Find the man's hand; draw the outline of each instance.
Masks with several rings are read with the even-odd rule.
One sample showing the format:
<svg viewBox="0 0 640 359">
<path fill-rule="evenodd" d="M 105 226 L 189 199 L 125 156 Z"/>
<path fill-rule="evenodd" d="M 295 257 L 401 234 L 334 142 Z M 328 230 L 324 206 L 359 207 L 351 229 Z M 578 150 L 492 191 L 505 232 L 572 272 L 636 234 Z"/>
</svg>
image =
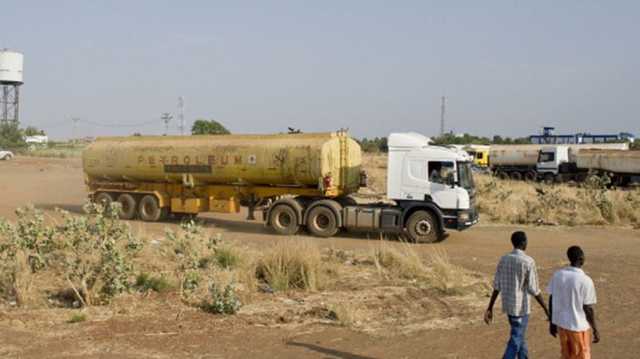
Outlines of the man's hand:
<svg viewBox="0 0 640 359">
<path fill-rule="evenodd" d="M 550 335 L 554 337 L 554 338 L 557 337 L 557 326 L 555 324 L 551 323 L 550 322 L 549 331 Z"/>
<path fill-rule="evenodd" d="M 598 343 L 600 342 L 600 338 L 598 330 L 593 330 L 593 343 Z"/>
<path fill-rule="evenodd" d="M 492 309 L 487 309 L 484 315 L 484 320 L 487 325 L 488 325 L 492 322 L 493 318 L 493 313 Z"/>
</svg>

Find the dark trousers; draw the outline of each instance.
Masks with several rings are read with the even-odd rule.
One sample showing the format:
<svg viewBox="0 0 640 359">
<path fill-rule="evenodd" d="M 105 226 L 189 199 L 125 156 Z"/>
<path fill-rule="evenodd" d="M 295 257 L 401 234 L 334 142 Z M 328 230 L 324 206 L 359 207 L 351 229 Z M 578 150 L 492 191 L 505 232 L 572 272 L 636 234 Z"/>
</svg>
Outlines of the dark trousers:
<svg viewBox="0 0 640 359">
<path fill-rule="evenodd" d="M 503 359 L 528 359 L 528 349 L 526 341 L 526 331 L 528 324 L 528 315 L 518 317 L 514 316 L 507 316 L 511 327 L 510 333 L 510 337 L 504 354 Z"/>
</svg>

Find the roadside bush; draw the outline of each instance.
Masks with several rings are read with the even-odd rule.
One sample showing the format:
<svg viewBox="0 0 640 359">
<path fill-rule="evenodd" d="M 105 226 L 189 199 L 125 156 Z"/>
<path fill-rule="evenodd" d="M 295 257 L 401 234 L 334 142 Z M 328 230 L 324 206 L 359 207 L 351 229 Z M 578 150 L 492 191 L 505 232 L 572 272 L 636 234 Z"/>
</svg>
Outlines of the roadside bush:
<svg viewBox="0 0 640 359">
<path fill-rule="evenodd" d="M 21 306 L 25 303 L 28 294 L 39 277 L 41 281 L 50 285 L 58 286 L 60 290 L 71 288 L 79 302 L 85 306 L 108 301 L 114 296 L 130 288 L 133 269 L 132 259 L 143 245 L 132 235 L 128 226 L 117 219 L 115 207 L 109 210 L 97 205 L 87 204 L 85 209 L 92 215 L 84 216 L 71 216 L 67 211 L 60 211 L 64 222 L 59 226 L 45 225 L 42 213 L 32 207 L 21 208 L 16 211 L 18 219 L 15 225 L 4 222 L 0 225 L 1 293 L 5 299 L 14 300 Z"/>
<path fill-rule="evenodd" d="M 178 280 L 181 297 L 186 298 L 195 290 L 200 286 L 206 274 L 204 273 L 208 268 L 211 258 L 214 258 L 215 250 L 220 243 L 221 239 L 219 236 L 205 238 L 202 227 L 192 220 L 181 222 L 180 231 L 167 230 L 165 233 L 167 246 L 164 250 L 165 254 L 176 264 L 174 271 Z"/>
<path fill-rule="evenodd" d="M 150 275 L 146 273 L 140 273 L 136 278 L 135 286 L 139 291 L 146 292 L 152 290 L 156 292 L 163 292 L 171 288 L 171 284 L 164 277 L 154 276 Z"/>
<path fill-rule="evenodd" d="M 202 303 L 202 307 L 204 311 L 215 314 L 235 314 L 241 308 L 242 304 L 236 294 L 233 284 L 229 284 L 224 287 L 223 291 L 220 291 L 215 283 L 211 283 L 209 287 L 209 298 Z"/>
</svg>

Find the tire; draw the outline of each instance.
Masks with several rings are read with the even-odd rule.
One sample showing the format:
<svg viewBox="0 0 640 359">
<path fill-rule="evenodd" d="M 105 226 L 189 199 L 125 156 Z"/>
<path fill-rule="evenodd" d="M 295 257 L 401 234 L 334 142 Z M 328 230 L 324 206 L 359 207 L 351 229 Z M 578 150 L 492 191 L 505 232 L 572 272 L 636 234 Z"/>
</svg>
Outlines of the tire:
<svg viewBox="0 0 640 359">
<path fill-rule="evenodd" d="M 145 195 L 140 201 L 138 205 L 138 217 L 144 221 L 155 222 L 159 221 L 165 218 L 167 213 L 167 209 L 159 206 L 158 199 L 153 195 Z"/>
<path fill-rule="evenodd" d="M 318 205 L 309 212 L 307 216 L 307 228 L 312 235 L 325 238 L 335 235 L 338 231 L 338 220 L 332 209 L 322 205 Z"/>
<path fill-rule="evenodd" d="M 496 176 L 500 179 L 503 180 L 508 180 L 510 178 L 508 173 L 500 171 L 499 171 Z"/>
<path fill-rule="evenodd" d="M 428 211 L 420 210 L 413 213 L 408 219 L 405 225 L 407 235 L 412 242 L 419 243 L 434 243 L 440 239 L 440 232 L 438 224 L 433 214 Z"/>
<path fill-rule="evenodd" d="M 119 195 L 117 200 L 120 204 L 121 208 L 119 210 L 119 216 L 121 219 L 130 220 L 135 218 L 137 210 L 136 200 L 132 195 L 127 193 L 122 193 L 124 194 Z"/>
<path fill-rule="evenodd" d="M 271 226 L 275 231 L 277 233 L 281 235 L 293 235 L 297 233 L 300 227 L 298 220 L 297 215 L 295 211 L 291 206 L 284 204 L 279 204 L 272 208 L 269 217 L 269 221 Z"/>
<path fill-rule="evenodd" d="M 537 176 L 536 172 L 532 171 L 529 171 L 525 173 L 524 177 L 525 181 L 532 182 L 533 182 L 536 180 Z"/>
<path fill-rule="evenodd" d="M 512 180 L 517 181 L 521 181 L 523 176 L 522 175 L 520 172 L 512 172 L 510 177 L 511 177 Z"/>
<path fill-rule="evenodd" d="M 113 202 L 113 197 L 111 194 L 104 192 L 99 192 L 94 198 L 94 202 L 97 204 L 102 205 L 105 210 L 109 210 L 112 202 Z"/>
</svg>

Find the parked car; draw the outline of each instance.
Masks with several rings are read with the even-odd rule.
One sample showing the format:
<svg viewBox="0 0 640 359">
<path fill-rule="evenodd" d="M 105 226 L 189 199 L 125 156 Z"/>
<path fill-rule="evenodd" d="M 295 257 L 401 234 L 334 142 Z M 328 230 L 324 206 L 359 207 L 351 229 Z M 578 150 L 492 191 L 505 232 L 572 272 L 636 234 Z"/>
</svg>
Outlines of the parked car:
<svg viewBox="0 0 640 359">
<path fill-rule="evenodd" d="M 14 154 L 12 152 L 3 150 L 0 150 L 0 160 L 9 160 L 13 158 L 14 156 Z"/>
</svg>

